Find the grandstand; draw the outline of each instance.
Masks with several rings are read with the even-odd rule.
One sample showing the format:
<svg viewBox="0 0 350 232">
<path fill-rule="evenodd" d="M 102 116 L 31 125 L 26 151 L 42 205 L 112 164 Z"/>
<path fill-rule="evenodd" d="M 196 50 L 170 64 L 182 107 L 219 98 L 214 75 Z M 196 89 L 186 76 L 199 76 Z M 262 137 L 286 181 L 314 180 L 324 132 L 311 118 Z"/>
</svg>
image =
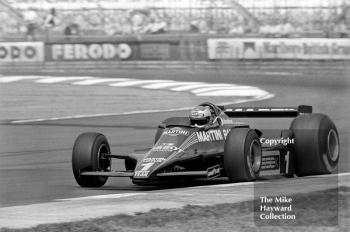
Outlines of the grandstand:
<svg viewBox="0 0 350 232">
<path fill-rule="evenodd" d="M 0 38 L 4 39 L 16 37 L 34 40 L 44 38 L 49 34 L 53 36 L 119 36 L 145 34 L 172 34 L 193 33 L 227 35 L 241 37 L 350 37 L 350 6 L 347 0 L 278 0 L 176 0 L 79 0 L 0 0 L 0 18 L 3 22 L 0 26 Z M 55 9 L 54 15 L 51 10 Z"/>
</svg>

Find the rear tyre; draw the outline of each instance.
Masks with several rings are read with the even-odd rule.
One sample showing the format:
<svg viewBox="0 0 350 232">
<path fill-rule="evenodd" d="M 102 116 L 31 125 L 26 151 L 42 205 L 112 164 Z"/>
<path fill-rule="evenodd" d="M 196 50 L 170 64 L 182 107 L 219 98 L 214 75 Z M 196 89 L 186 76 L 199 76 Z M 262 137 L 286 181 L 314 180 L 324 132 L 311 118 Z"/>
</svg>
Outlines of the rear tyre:
<svg viewBox="0 0 350 232">
<path fill-rule="evenodd" d="M 72 157 L 72 167 L 74 176 L 76 181 L 80 186 L 85 187 L 100 187 L 104 185 L 109 177 L 93 176 L 83 176 L 79 174 L 84 171 L 110 171 L 111 163 L 111 159 L 105 156 L 110 153 L 110 148 L 107 140 L 104 135 L 97 133 L 82 133 L 76 140 L 73 148 Z"/>
<path fill-rule="evenodd" d="M 290 127 L 294 136 L 294 157 L 295 171 L 296 175 L 301 176 L 311 175 L 328 174 L 332 173 L 336 168 L 338 163 L 340 151 L 338 132 L 334 124 L 328 116 L 321 114 L 308 114 L 306 115 L 301 115 L 294 119 Z"/>
<path fill-rule="evenodd" d="M 243 181 L 252 181 L 256 179 L 259 175 L 261 164 L 262 154 L 261 145 L 259 137 L 255 131 L 248 128 L 237 128 L 231 130 L 226 139 L 224 149 L 224 168 L 227 175 L 230 181 L 234 182 Z"/>
</svg>

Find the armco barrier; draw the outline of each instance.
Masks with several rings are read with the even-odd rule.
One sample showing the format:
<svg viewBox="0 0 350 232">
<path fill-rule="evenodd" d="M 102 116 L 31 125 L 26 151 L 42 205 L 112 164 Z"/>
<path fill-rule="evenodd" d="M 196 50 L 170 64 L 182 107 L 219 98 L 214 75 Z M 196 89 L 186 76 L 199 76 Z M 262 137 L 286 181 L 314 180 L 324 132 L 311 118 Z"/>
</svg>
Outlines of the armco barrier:
<svg viewBox="0 0 350 232">
<path fill-rule="evenodd" d="M 219 60 L 242 59 L 292 59 L 315 60 L 321 59 L 330 60 L 345 60 L 350 59 L 350 39 L 327 39 L 307 38 L 285 39 L 262 39 L 258 38 L 246 39 L 218 38 L 210 38 L 207 40 L 208 56 L 209 60 Z"/>
<path fill-rule="evenodd" d="M 30 62 L 43 62 L 44 60 L 44 43 L 42 42 L 0 42 L 0 63 L 3 62 L 12 62 L 10 63 L 17 62 L 25 63 Z"/>
</svg>

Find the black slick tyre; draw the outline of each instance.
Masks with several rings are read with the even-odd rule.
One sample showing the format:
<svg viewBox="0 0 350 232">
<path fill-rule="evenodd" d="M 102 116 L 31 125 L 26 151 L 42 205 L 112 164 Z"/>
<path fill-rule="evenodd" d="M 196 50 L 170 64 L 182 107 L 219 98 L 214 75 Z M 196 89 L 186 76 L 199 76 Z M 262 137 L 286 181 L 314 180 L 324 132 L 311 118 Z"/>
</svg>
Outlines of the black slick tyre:
<svg viewBox="0 0 350 232">
<path fill-rule="evenodd" d="M 293 133 L 294 139 L 294 146 L 293 155 L 296 175 L 301 176 L 311 175 L 330 174 L 336 169 L 339 160 L 340 150 L 338 132 L 335 125 L 328 116 L 321 114 L 308 114 L 304 115 L 301 115 L 295 118 L 292 122 L 290 128 Z"/>
<path fill-rule="evenodd" d="M 226 173 L 228 177 L 230 182 L 247 181 L 254 181 L 259 175 L 261 165 L 262 153 L 259 137 L 255 131 L 251 129 L 247 128 L 236 128 L 231 130 L 226 139 L 224 149 L 224 168 Z"/>
<path fill-rule="evenodd" d="M 100 187 L 104 185 L 109 177 L 97 176 L 84 176 L 80 174 L 85 171 L 110 171 L 111 163 L 111 159 L 105 156 L 110 153 L 110 147 L 106 138 L 104 135 L 97 133 L 84 133 L 79 135 L 75 142 L 73 149 L 72 156 L 72 167 L 74 176 L 76 181 L 80 186 L 85 187 Z"/>
</svg>

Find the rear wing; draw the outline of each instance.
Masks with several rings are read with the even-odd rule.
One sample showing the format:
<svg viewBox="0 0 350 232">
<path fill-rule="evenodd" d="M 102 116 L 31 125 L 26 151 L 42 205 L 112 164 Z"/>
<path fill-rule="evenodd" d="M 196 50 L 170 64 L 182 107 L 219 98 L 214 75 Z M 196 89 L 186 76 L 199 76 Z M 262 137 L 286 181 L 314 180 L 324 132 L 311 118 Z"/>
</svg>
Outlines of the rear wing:
<svg viewBox="0 0 350 232">
<path fill-rule="evenodd" d="M 301 114 L 305 114 L 312 113 L 312 106 L 304 105 L 300 105 L 297 107 L 235 107 L 231 105 L 226 105 L 228 106 L 219 106 L 223 111 L 227 115 L 230 117 L 257 117 L 261 118 L 278 117 L 296 117 Z"/>
</svg>

